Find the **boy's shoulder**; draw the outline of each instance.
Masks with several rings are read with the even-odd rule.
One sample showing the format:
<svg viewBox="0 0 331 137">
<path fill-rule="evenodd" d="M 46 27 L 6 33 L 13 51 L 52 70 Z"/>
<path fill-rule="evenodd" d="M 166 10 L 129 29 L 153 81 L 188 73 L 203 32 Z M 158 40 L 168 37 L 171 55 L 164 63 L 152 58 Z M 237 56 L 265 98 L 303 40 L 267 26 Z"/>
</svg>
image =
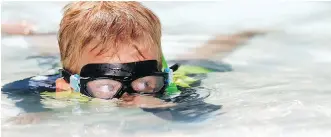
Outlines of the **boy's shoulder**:
<svg viewBox="0 0 331 137">
<path fill-rule="evenodd" d="M 1 89 L 3 93 L 14 93 L 12 92 L 21 93 L 38 93 L 46 91 L 55 91 L 55 80 L 61 77 L 60 74 L 56 73 L 57 74 L 45 75 L 41 75 L 30 77 L 20 80 L 16 81 L 3 85 Z"/>
</svg>

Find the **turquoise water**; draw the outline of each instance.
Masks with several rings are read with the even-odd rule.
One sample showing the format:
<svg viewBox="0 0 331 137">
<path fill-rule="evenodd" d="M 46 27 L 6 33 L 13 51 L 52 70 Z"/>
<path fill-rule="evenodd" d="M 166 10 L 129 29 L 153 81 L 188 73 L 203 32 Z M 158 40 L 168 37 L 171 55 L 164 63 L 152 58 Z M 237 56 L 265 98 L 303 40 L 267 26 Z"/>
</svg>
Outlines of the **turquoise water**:
<svg viewBox="0 0 331 137">
<path fill-rule="evenodd" d="M 40 123 L 31 125 L 14 125 L 3 121 L 24 111 L 14 105 L 18 100 L 10 100 L 3 93 L 1 99 L 2 136 L 72 136 L 76 137 L 87 136 L 225 136 L 313 136 L 329 136 L 331 125 L 331 108 L 329 99 L 331 95 L 330 77 L 331 57 L 331 26 L 331 8 L 329 2 L 305 2 L 251 3 L 209 2 L 165 2 L 149 2 L 144 3 L 157 13 L 164 25 L 162 41 L 164 50 L 167 58 L 172 59 L 191 48 L 198 46 L 214 35 L 232 33 L 248 29 L 265 29 L 270 31 L 264 35 L 253 38 L 230 55 L 221 59 L 216 56 L 213 60 L 222 61 L 231 65 L 234 70 L 230 72 L 209 74 L 207 78 L 202 81 L 202 87 L 208 87 L 211 95 L 203 101 L 216 105 L 223 105 L 221 109 L 205 117 L 203 121 L 188 122 L 173 122 L 136 108 L 118 108 L 108 104 L 98 105 L 81 105 L 81 111 L 74 105 L 62 108 L 66 103 L 59 101 L 49 103 L 56 110 L 44 117 Z M 51 68 L 55 60 L 51 58 L 30 58 L 38 55 L 49 56 L 56 55 L 56 41 L 55 36 L 40 37 L 2 36 L 2 47 L 1 56 L 2 66 L 1 79 L 2 85 L 11 81 L 45 73 Z M 39 23 L 39 32 L 55 32 L 60 15 L 61 3 L 46 3 L 3 3 L 2 14 L 2 20 L 30 19 Z"/>
</svg>

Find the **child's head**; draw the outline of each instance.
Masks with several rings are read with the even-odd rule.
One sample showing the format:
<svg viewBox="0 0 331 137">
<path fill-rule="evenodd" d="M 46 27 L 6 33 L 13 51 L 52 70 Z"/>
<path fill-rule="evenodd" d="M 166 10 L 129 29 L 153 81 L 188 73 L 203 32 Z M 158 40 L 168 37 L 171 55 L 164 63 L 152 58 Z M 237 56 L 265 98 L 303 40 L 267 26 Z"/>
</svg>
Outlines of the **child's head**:
<svg viewBox="0 0 331 137">
<path fill-rule="evenodd" d="M 60 27 L 58 40 L 61 54 L 61 60 L 65 71 L 62 72 L 63 77 L 71 86 L 75 91 L 79 91 L 89 96 L 106 99 L 121 97 L 125 93 L 142 93 L 155 94 L 161 91 L 165 88 L 168 74 L 161 72 L 162 57 L 161 44 L 160 40 L 161 36 L 161 27 L 159 19 L 148 9 L 137 2 L 124 2 L 106 1 L 104 2 L 75 2 L 68 5 L 65 8 L 64 16 L 61 22 Z M 77 77 L 72 74 L 80 74 Z"/>
<path fill-rule="evenodd" d="M 158 18 L 154 13 L 137 2 L 124 2 L 106 1 L 104 2 L 75 2 L 68 4 L 65 8 L 64 15 L 60 25 L 59 35 L 58 39 L 63 67 L 73 73 L 80 73 L 81 68 L 85 65 L 91 63 L 121 63 L 134 62 L 146 60 L 158 60 L 160 66 L 162 52 L 160 39 L 161 35 L 161 26 Z"/>
</svg>

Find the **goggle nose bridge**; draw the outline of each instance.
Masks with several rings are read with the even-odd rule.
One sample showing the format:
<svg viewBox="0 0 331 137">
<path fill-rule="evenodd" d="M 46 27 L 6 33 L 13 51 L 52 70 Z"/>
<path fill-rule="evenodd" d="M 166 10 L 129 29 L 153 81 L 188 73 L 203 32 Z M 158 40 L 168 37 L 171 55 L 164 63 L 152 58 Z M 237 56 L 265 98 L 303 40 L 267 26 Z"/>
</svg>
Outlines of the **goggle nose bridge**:
<svg viewBox="0 0 331 137">
<path fill-rule="evenodd" d="M 113 98 L 120 98 L 124 93 L 133 94 L 131 93 L 136 93 L 132 88 L 131 83 L 132 81 L 128 82 L 124 82 L 123 81 L 122 86 L 119 90 L 114 96 Z"/>
</svg>

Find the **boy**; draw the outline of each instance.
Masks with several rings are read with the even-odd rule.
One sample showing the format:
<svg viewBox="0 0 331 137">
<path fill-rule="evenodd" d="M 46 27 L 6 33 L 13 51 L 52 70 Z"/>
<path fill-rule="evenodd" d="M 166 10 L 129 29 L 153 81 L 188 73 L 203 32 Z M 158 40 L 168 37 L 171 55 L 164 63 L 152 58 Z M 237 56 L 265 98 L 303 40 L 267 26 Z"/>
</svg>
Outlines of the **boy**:
<svg viewBox="0 0 331 137">
<path fill-rule="evenodd" d="M 173 103 L 168 103 L 160 99 L 153 97 L 165 94 L 170 86 L 173 92 L 177 88 L 171 79 L 171 72 L 177 70 L 176 66 L 171 68 L 167 67 L 162 53 L 161 44 L 161 25 L 157 16 L 151 11 L 137 2 L 122 2 L 107 1 L 103 2 L 74 2 L 66 6 L 63 18 L 61 22 L 58 38 L 58 42 L 61 56 L 62 68 L 61 75 L 51 76 L 48 78 L 49 82 L 43 82 L 44 88 L 33 89 L 40 91 L 45 91 L 54 90 L 58 93 L 69 91 L 74 93 L 79 92 L 91 98 L 110 99 L 118 99 L 122 100 L 122 105 L 132 105 L 144 108 L 173 106 Z M 204 46 L 204 49 L 212 49 L 214 55 L 218 51 L 230 51 L 240 42 L 254 34 L 249 32 L 233 36 L 219 41 L 215 40 Z M 220 42 L 224 42 L 230 48 L 224 49 L 218 47 Z M 37 81 L 32 81 L 37 85 L 42 85 Z M 53 86 L 56 79 L 56 89 Z M 210 52 L 206 52 L 205 57 Z M 221 107 L 215 107 L 216 110 Z"/>
</svg>

